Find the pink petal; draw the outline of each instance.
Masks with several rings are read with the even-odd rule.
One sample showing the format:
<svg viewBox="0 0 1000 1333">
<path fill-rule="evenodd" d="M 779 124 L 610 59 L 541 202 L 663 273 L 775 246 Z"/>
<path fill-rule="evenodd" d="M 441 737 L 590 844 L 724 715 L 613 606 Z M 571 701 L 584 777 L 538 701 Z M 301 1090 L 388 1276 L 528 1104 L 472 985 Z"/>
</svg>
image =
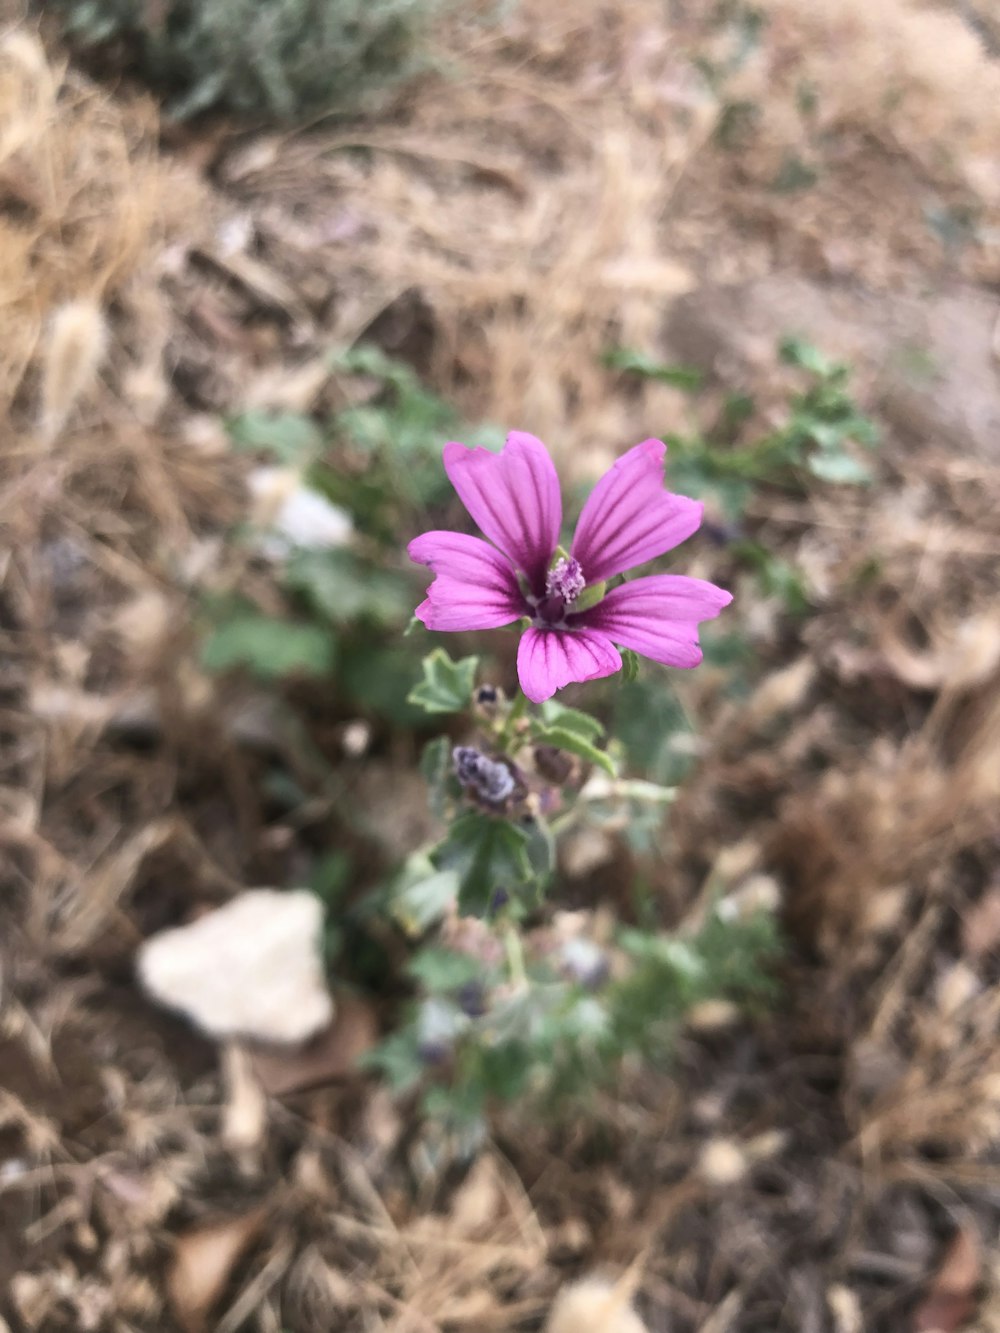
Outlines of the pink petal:
<svg viewBox="0 0 1000 1333">
<path fill-rule="evenodd" d="M 415 562 L 429 566 L 437 574 L 463 580 L 480 587 L 508 593 L 517 600 L 519 606 L 524 605 L 513 566 L 497 549 L 481 539 L 470 535 L 439 530 L 423 534 L 410 542 L 407 549 L 410 557 Z"/>
<path fill-rule="evenodd" d="M 518 675 L 523 692 L 532 702 L 539 703 L 549 698 L 559 689 L 572 682 L 581 682 L 607 676 L 621 668 L 621 657 L 608 636 L 590 629 L 572 631 L 529 628 L 521 638 L 517 660 Z"/>
<path fill-rule="evenodd" d="M 544 445 L 534 436 L 521 432 L 511 432 L 500 454 L 451 442 L 444 447 L 444 467 L 461 500 L 480 529 L 529 579 L 537 593 L 544 591 L 544 575 L 559 539 L 562 517 L 561 495 L 556 470 Z"/>
<path fill-rule="evenodd" d="M 601 602 L 578 617 L 578 622 L 607 635 L 615 642 L 655 661 L 677 667 L 694 667 L 702 661 L 702 652 L 698 642 L 698 623 L 715 617 L 732 599 L 731 594 L 704 580 L 678 575 L 659 575 L 640 578 L 612 590 Z"/>
<path fill-rule="evenodd" d="M 414 561 L 427 565 L 438 575 L 428 590 L 427 600 L 418 607 L 415 613 L 430 629 L 447 631 L 495 628 L 511 622 L 530 612 L 520 590 L 514 570 L 506 557 L 482 539 L 469 535 L 444 531 L 432 531 L 416 538 L 408 545 L 408 553 Z"/>
<path fill-rule="evenodd" d="M 570 554 L 580 562 L 588 584 L 594 584 L 660 556 L 689 537 L 700 525 L 703 506 L 699 502 L 663 490 L 663 464 L 667 446 L 659 440 L 649 439 L 631 449 L 619 459 L 597 483 L 582 511 Z"/>
<path fill-rule="evenodd" d="M 505 590 L 481 586 L 445 575 L 439 575 L 428 588 L 426 600 L 419 605 L 414 613 L 430 630 L 441 631 L 479 630 L 497 628 L 514 622 L 527 612 L 520 596 L 515 597 Z"/>
</svg>

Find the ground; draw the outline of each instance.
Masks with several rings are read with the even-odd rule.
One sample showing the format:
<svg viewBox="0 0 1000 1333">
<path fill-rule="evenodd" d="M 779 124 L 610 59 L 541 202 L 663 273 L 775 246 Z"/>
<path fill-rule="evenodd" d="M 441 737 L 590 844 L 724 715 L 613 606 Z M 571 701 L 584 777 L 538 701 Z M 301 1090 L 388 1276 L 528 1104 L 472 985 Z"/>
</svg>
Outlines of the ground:
<svg viewBox="0 0 1000 1333">
<path fill-rule="evenodd" d="M 560 1287 L 583 1272 L 631 1273 L 637 1308 L 654 1333 L 1000 1328 L 998 950 L 1000 942 L 1000 637 L 996 574 L 1000 543 L 1000 59 L 990 6 L 776 0 L 760 7 L 526 0 L 489 24 L 467 11 L 436 33 L 438 63 L 374 118 L 282 132 L 217 122 L 158 126 L 155 105 L 126 81 L 99 86 L 67 61 L 54 34 L 16 21 L 0 54 L 0 286 L 8 316 L 0 395 L 9 420 L 0 491 L 0 809 L 3 1003 L 0 1055 L 0 1310 L 14 1330 L 540 1329 Z M 690 1024 L 669 1070 L 629 1070 L 593 1116 L 551 1128 L 498 1111 L 491 1139 L 472 1166 L 450 1157 L 350 1061 L 394 1015 L 391 993 L 353 1008 L 327 1049 L 275 1060 L 211 1042 L 143 998 L 132 969 L 140 941 L 252 885 L 294 885 L 318 851 L 348 846 L 360 867 L 390 864 L 427 831 L 413 744 L 377 722 L 361 761 L 342 745 L 351 716 L 336 699 L 303 695 L 314 744 L 338 763 L 339 787 L 319 791 L 310 758 L 251 691 L 205 675 L 198 665 L 194 611 L 201 586 L 275 596 L 226 537 L 247 515 L 247 457 L 230 449 L 223 420 L 256 406 L 321 415 L 370 390 L 332 368 L 329 349 L 368 340 L 406 362 L 464 417 L 537 432 L 573 480 L 588 480 L 629 444 L 708 423 L 728 392 L 751 393 L 761 422 L 779 420 L 790 382 L 774 347 L 789 332 L 852 364 L 856 395 L 882 428 L 875 486 L 760 492 L 747 514 L 753 537 L 803 571 L 809 614 L 795 616 L 721 545 L 698 545 L 691 570 L 734 584 L 734 616 L 753 658 L 742 695 L 727 694 L 711 665 L 678 688 L 701 733 L 698 761 L 671 812 L 651 881 L 664 921 L 682 925 L 710 893 L 761 875 L 781 894 L 781 1002 L 759 1014 Z M 617 374 L 601 359 L 616 344 L 705 372 L 701 394 Z M 619 858 L 566 891 L 589 906 L 623 900 L 627 865 Z M 290 815 L 265 797 L 263 776 L 275 753 L 313 800 Z M 75 302 L 55 335 L 51 312 Z"/>
</svg>

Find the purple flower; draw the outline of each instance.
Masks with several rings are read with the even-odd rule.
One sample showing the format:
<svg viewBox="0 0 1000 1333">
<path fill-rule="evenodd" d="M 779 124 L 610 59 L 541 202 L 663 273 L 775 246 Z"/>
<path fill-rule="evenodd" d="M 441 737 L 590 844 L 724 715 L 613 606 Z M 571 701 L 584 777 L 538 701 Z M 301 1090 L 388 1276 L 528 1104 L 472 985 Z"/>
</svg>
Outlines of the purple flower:
<svg viewBox="0 0 1000 1333">
<path fill-rule="evenodd" d="M 561 490 L 554 465 L 543 443 L 530 434 L 511 431 L 500 454 L 451 442 L 444 449 L 444 467 L 461 500 L 488 540 L 449 531 L 426 532 L 408 545 L 412 560 L 429 566 L 436 576 L 415 615 L 434 631 L 464 631 L 502 627 L 526 617 L 531 622 L 520 640 L 517 663 L 520 685 L 530 701 L 542 702 L 567 684 L 609 676 L 622 666 L 617 644 L 663 664 L 690 669 L 702 660 L 697 624 L 716 616 L 732 596 L 707 581 L 678 575 L 652 575 L 624 583 L 602 596 L 602 583 L 674 548 L 699 528 L 702 504 L 663 490 L 664 443 L 650 438 L 625 453 L 598 482 L 584 506 L 568 557 L 557 552 L 562 519 Z"/>
</svg>

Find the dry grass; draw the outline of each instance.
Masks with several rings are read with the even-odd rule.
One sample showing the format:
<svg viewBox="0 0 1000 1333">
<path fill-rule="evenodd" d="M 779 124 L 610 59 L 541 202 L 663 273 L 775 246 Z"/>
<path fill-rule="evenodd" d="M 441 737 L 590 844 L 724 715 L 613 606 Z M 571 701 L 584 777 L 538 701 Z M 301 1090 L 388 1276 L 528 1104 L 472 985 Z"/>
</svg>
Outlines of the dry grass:
<svg viewBox="0 0 1000 1333">
<path fill-rule="evenodd" d="M 18 395 L 31 393 L 30 374 L 43 356 L 48 325 L 57 310 L 74 302 L 88 303 L 100 310 L 119 298 L 128 301 L 130 284 L 140 285 L 171 208 L 168 172 L 156 157 L 155 120 L 151 106 L 135 103 L 126 114 L 61 63 L 50 63 L 40 43 L 25 27 L 9 31 L 0 43 L 0 189 L 4 206 L 0 215 L 0 301 L 7 329 L 0 395 L 0 410 L 8 411 Z"/>
<path fill-rule="evenodd" d="M 570 10 L 549 0 L 528 0 L 500 27 L 479 26 L 473 10 L 442 35 L 446 76 L 415 89 L 386 124 L 260 140 L 223 153 L 218 169 L 244 235 L 243 253 L 218 258 L 234 267 L 253 245 L 284 278 L 281 300 L 316 341 L 349 342 L 368 331 L 413 359 L 472 416 L 528 423 L 583 474 L 599 470 L 627 441 L 683 424 L 685 409 L 679 396 L 664 385 L 647 385 L 623 401 L 599 361 L 609 344 L 653 345 L 674 297 L 701 284 L 755 276 L 785 262 L 885 286 L 907 285 L 940 264 L 940 244 L 923 217 L 931 165 L 942 180 L 941 210 L 996 207 L 982 160 L 996 120 L 990 97 L 968 92 L 991 88 L 1000 75 L 959 19 L 898 4 L 842 8 L 833 42 L 814 6 L 776 5 L 749 60 L 735 68 L 733 31 L 698 17 L 665 29 L 660 5 L 594 0 Z M 731 105 L 743 102 L 759 110 L 758 131 L 735 150 L 721 149 L 716 138 Z M 790 198 L 772 184 L 789 152 L 817 167 L 816 189 Z M 996 246 L 986 239 L 957 260 L 984 279 L 997 272 Z M 964 62 L 955 76 L 931 58 L 942 26 Z M 795 109 L 796 89 L 814 81 L 820 92 L 816 117 Z M 695 54 L 730 72 L 711 86 L 691 64 Z M 881 108 L 882 74 L 909 94 Z M 266 402 L 288 391 L 270 378 L 256 392 Z M 885 228 L 868 225 L 874 207 L 885 216 Z"/>
<path fill-rule="evenodd" d="M 775 27 L 770 73 L 777 76 L 781 94 L 771 84 L 770 97 L 789 114 L 794 98 L 793 79 L 810 87 L 815 95 L 816 129 L 820 132 L 853 128 L 914 159 L 930 177 L 963 179 L 995 206 L 1000 200 L 1000 183 L 994 149 L 1000 129 L 1000 69 L 967 19 L 947 8 L 904 0 L 883 0 L 879 5 L 847 0 L 834 9 L 807 5 L 800 0 L 772 0 L 766 10 Z M 785 146 L 792 146 L 801 135 L 802 120 L 786 123 Z"/>
<path fill-rule="evenodd" d="M 860 1306 L 871 1329 L 899 1329 L 952 1221 L 994 1228 L 1000 1090 L 996 994 L 1000 677 L 995 597 L 997 468 L 944 453 L 918 458 L 890 439 L 883 483 L 869 495 L 759 503 L 760 534 L 810 572 L 818 612 L 798 627 L 745 586 L 738 599 L 765 678 L 749 701 L 723 704 L 710 670 L 684 683 L 689 708 L 718 719 L 675 821 L 662 892 L 679 914 L 761 870 L 779 879 L 795 948 L 781 1021 L 703 1029 L 683 1041 L 675 1078 L 638 1076 L 608 1105 L 603 1145 L 578 1125 L 558 1139 L 513 1121 L 497 1126 L 511 1161 L 491 1151 L 457 1191 L 390 1105 L 350 1087 L 263 1102 L 237 1051 L 225 1056 L 139 1004 L 130 961 L 142 935 L 246 884 L 296 875 L 295 832 L 269 820 L 219 697 L 191 662 L 186 615 L 199 568 L 219 566 L 213 540 L 241 510 L 236 473 L 212 414 L 248 403 L 320 408 L 338 396 L 323 354 L 364 333 L 413 361 L 468 412 L 536 430 L 582 473 L 636 440 L 683 424 L 690 408 L 663 385 L 624 389 L 598 362 L 609 341 L 652 347 L 675 295 L 787 265 L 887 287 L 997 274 L 988 239 L 945 255 L 920 213 L 928 180 L 951 202 L 997 206 L 981 157 L 996 131 L 998 69 L 953 16 L 896 1 L 827 10 L 775 0 L 756 55 L 713 93 L 690 66 L 693 53 L 721 60 L 734 38 L 697 15 L 666 27 L 661 4 L 528 0 L 497 29 L 463 16 L 443 35 L 446 75 L 425 80 L 384 122 L 291 136 L 182 143 L 173 159 L 158 149 L 150 107 L 99 93 L 19 30 L 0 49 L 0 278 L 8 345 L 0 391 L 10 422 L 0 506 L 7 553 L 0 562 L 0 843 L 3 853 L 2 1193 L 19 1240 L 0 1252 L 0 1275 L 26 1328 L 197 1328 L 208 1289 L 219 1329 L 536 1329 L 563 1277 L 600 1262 L 635 1273 L 651 1328 L 704 1329 L 847 1327 Z M 762 135 L 735 155 L 713 139 L 728 98 L 762 98 Z M 788 197 L 770 185 L 789 146 L 824 168 L 814 192 Z M 192 1271 L 208 1228 L 230 1258 L 213 1287 Z M 801 77 L 817 85 L 819 128 L 791 106 Z M 726 577 L 726 555 L 706 552 L 697 571 Z M 769 407 L 776 390 L 767 364 L 752 387 Z"/>
<path fill-rule="evenodd" d="M 690 271 L 663 252 L 661 229 L 684 171 L 713 129 L 716 105 L 660 27 L 659 5 L 595 3 L 569 10 L 543 0 L 530 0 L 507 25 L 496 31 L 468 18 L 445 36 L 449 76 L 415 92 L 393 124 L 255 145 L 228 156 L 220 168 L 235 197 L 246 201 L 268 248 L 294 281 L 305 264 L 335 272 L 338 300 L 329 335 L 350 342 L 378 320 L 389 341 L 419 338 L 420 309 L 428 311 L 427 369 L 470 413 L 504 421 L 528 421 L 574 464 L 579 454 L 615 447 L 636 433 L 626 408 L 611 396 L 598 358 L 611 340 L 645 345 L 655 337 L 664 304 L 695 281 Z M 668 393 L 651 399 L 676 408 Z"/>
<path fill-rule="evenodd" d="M 156 421 L 170 410 L 165 348 L 172 332 L 163 285 L 162 253 L 184 213 L 205 203 L 198 180 L 158 157 L 153 109 L 140 101 L 121 106 L 47 56 L 39 40 L 23 27 L 9 32 L 0 45 L 0 98 L 7 109 L 1 151 L 5 206 L 0 211 L 0 287 L 7 328 L 2 401 L 7 427 L 0 523 L 4 536 L 3 609 L 6 704 L 3 833 L 12 893 L 27 896 L 23 928 L 60 954 L 107 930 L 116 904 L 144 855 L 163 838 L 163 825 L 121 818 L 128 804 L 79 822 L 89 783 L 133 781 L 120 759 L 95 757 L 93 748 L 124 695 L 155 687 L 148 632 L 130 641 L 121 609 L 158 595 L 205 517 L 227 511 L 220 463 L 156 432 Z M 158 796 L 146 790 L 130 813 L 155 810 Z"/>
</svg>

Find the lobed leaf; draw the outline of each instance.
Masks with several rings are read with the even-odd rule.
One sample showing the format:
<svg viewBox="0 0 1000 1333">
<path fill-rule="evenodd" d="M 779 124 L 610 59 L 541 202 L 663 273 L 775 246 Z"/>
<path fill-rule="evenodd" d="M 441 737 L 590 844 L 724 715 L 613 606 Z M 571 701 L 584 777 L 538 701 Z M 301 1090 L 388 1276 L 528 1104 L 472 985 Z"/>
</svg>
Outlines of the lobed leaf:
<svg viewBox="0 0 1000 1333">
<path fill-rule="evenodd" d="M 533 877 L 527 849 L 529 838 L 526 831 L 504 819 L 500 819 L 475 811 L 469 811 L 456 820 L 434 853 L 434 862 L 440 869 L 452 871 L 459 879 L 459 912 L 483 917 L 488 911 L 497 889 L 509 891 L 525 884 Z"/>
<path fill-rule="evenodd" d="M 454 662 L 444 649 L 439 647 L 433 650 L 422 662 L 424 678 L 408 695 L 407 701 L 429 713 L 454 713 L 463 711 L 470 706 L 479 657 L 473 655 Z"/>
<path fill-rule="evenodd" d="M 279 461 L 288 465 L 301 466 L 311 462 L 322 450 L 325 438 L 314 420 L 300 414 L 251 411 L 230 419 L 227 426 L 231 440 L 238 448 L 267 451 Z"/>
<path fill-rule="evenodd" d="M 321 626 L 290 622 L 258 614 L 248 613 L 235 616 L 212 631 L 202 646 L 201 663 L 209 671 L 221 672 L 237 667 L 243 667 L 258 677 L 269 679 L 295 674 L 321 676 L 331 672 L 334 664 L 336 643 L 332 633 Z"/>
</svg>

